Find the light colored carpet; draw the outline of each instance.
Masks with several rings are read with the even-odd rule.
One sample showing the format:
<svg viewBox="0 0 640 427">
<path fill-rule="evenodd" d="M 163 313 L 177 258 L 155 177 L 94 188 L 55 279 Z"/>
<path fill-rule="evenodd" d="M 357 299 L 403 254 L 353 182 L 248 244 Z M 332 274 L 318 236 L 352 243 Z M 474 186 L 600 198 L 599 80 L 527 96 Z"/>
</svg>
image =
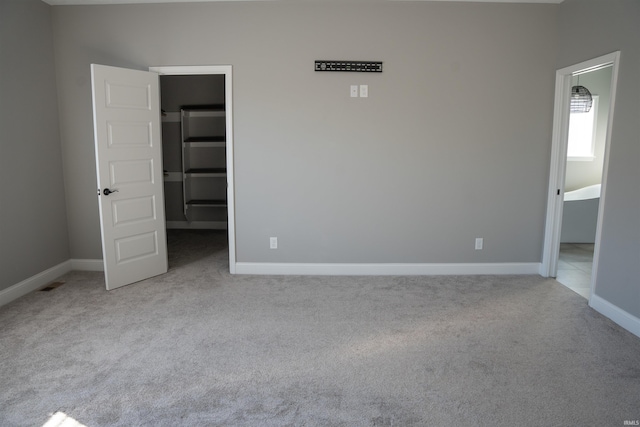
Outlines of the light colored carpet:
<svg viewBox="0 0 640 427">
<path fill-rule="evenodd" d="M 73 272 L 60 279 L 67 283 L 49 292 L 34 292 L 0 309 L 0 426 L 42 426 L 53 412 L 60 411 L 87 426 L 622 426 L 625 420 L 640 420 L 640 340 L 587 307 L 585 299 L 554 281 L 535 276 L 341 277 L 229 276 L 224 233 L 219 232 L 169 231 L 170 271 L 165 275 L 113 291 L 105 292 L 102 273 Z"/>
</svg>

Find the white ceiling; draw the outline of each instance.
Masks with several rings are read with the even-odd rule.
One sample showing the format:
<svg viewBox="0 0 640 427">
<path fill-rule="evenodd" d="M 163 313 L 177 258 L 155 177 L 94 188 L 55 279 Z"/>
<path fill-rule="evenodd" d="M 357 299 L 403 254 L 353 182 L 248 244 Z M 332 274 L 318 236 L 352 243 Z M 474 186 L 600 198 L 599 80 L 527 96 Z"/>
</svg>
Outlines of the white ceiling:
<svg viewBox="0 0 640 427">
<path fill-rule="evenodd" d="M 298 0 L 42 0 L 46 3 L 52 5 L 87 5 L 110 4 L 124 4 L 147 3 L 175 3 L 198 2 L 234 1 L 280 1 L 297 2 Z M 445 1 L 454 2 L 458 1 L 477 2 L 512 3 L 545 3 L 558 4 L 565 0 L 386 0 L 389 1 Z M 329 1 L 339 2 L 341 0 L 324 0 Z M 307 2 L 313 0 L 299 0 L 302 2 Z"/>
</svg>

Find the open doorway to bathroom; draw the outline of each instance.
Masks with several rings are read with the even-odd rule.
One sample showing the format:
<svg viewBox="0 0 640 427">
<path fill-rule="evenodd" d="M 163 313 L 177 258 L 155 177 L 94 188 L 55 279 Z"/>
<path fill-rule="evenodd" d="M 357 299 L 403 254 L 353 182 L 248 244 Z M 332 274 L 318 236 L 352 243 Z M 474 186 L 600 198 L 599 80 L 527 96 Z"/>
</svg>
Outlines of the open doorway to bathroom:
<svg viewBox="0 0 640 427">
<path fill-rule="evenodd" d="M 611 94 L 612 64 L 607 64 L 598 69 L 574 73 L 571 77 L 572 92 L 578 88 L 591 96 L 591 105 L 587 108 L 570 109 L 563 205 L 563 209 L 558 268 L 556 277 L 558 281 L 586 298 L 590 295 L 598 212 L 601 190 Z"/>
<path fill-rule="evenodd" d="M 602 212 L 606 202 L 608 155 L 611 137 L 610 124 L 613 118 L 620 51 L 557 70 L 554 109 L 554 119 L 544 246 L 540 274 L 545 277 L 553 277 L 586 298 L 590 298 L 597 282 L 597 264 L 601 234 Z M 572 111 L 577 104 L 571 102 L 572 92 L 576 86 L 589 87 L 590 99 L 596 107 L 589 106 L 582 114 L 573 116 Z"/>
</svg>

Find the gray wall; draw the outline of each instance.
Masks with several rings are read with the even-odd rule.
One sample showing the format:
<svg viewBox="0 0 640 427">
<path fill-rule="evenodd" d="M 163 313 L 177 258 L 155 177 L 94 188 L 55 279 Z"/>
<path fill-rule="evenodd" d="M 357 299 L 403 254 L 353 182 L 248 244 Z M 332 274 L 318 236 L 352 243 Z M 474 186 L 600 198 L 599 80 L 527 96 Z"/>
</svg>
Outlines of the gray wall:
<svg viewBox="0 0 640 427">
<path fill-rule="evenodd" d="M 570 191 L 591 185 L 601 183 L 602 179 L 603 167 L 609 110 L 612 66 L 604 69 L 581 75 L 579 81 L 580 85 L 584 86 L 590 90 L 594 95 L 598 95 L 598 110 L 596 120 L 596 131 L 594 147 L 594 157 L 593 161 L 568 161 L 566 170 L 565 191 Z M 578 78 L 573 76 L 572 85 L 577 84 Z"/>
<path fill-rule="evenodd" d="M 236 171 L 237 261 L 250 262 L 540 262 L 548 175 L 557 35 L 556 28 L 557 5 L 446 3 L 286 3 L 241 2 L 232 3 L 88 6 L 61 6 L 52 8 L 68 203 L 72 258 L 101 258 L 92 129 L 89 63 L 93 62 L 140 69 L 164 65 L 232 64 L 233 68 Z M 383 74 L 313 72 L 314 59 L 384 60 Z M 350 84 L 369 84 L 369 99 L 348 97 Z M 485 237 L 485 250 L 474 251 L 474 237 Z M 279 250 L 269 250 L 269 236 L 279 237 Z"/>
<path fill-rule="evenodd" d="M 640 2 L 633 0 L 566 0 L 560 6 L 560 45 L 557 64 L 559 68 L 575 64 L 601 55 L 620 50 L 621 54 L 618 86 L 612 132 L 603 222 L 600 256 L 598 260 L 599 267 L 595 291 L 597 295 L 635 316 L 640 317 L 640 95 L 639 79 L 640 70 Z"/>
<path fill-rule="evenodd" d="M 0 5 L 0 223 L 0 291 L 69 259 L 69 251 L 60 140 L 59 135 L 50 7 L 39 0 L 1 0 Z"/>
</svg>

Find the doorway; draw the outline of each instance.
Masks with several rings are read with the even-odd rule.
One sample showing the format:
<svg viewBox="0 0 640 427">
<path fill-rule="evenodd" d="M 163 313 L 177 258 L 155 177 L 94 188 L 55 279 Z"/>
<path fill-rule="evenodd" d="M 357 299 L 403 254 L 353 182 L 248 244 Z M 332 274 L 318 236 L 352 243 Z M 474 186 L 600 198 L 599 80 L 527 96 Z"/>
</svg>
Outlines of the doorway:
<svg viewBox="0 0 640 427">
<path fill-rule="evenodd" d="M 185 262 L 189 256 L 196 257 L 214 252 L 217 257 L 228 243 L 229 271 L 235 274 L 235 243 L 232 102 L 231 66 L 172 66 L 168 67 L 150 67 L 149 71 L 159 73 L 162 111 L 163 157 L 164 172 L 166 225 L 169 259 L 175 263 Z"/>
<path fill-rule="evenodd" d="M 588 298 L 593 294 L 597 273 L 597 264 L 601 234 L 602 213 L 605 202 L 608 156 L 617 82 L 618 65 L 620 53 L 615 52 L 610 54 L 564 68 L 557 71 L 554 108 L 554 117 L 547 212 L 543 257 L 540 274 L 545 277 L 556 277 L 560 281 L 568 275 L 563 271 L 571 267 L 567 262 L 567 258 L 560 259 L 561 243 L 577 243 L 576 247 L 566 246 L 567 251 L 571 260 L 571 253 L 581 259 L 573 259 L 579 264 L 573 265 L 585 274 L 589 283 L 584 283 L 584 274 L 580 285 L 580 294 Z M 577 169 L 568 164 L 579 159 L 572 160 L 568 149 L 569 133 L 571 117 L 570 108 L 571 88 L 576 85 L 578 76 L 584 80 L 588 74 L 605 69 L 610 71 L 608 85 L 608 110 L 600 127 L 604 132 L 601 150 L 602 165 L 599 170 L 594 163 L 596 172 L 581 181 L 572 173 L 572 169 Z M 588 196 L 585 200 L 595 204 L 593 242 L 588 237 L 586 242 L 563 242 L 563 227 L 566 240 L 576 240 L 565 235 L 574 233 L 568 228 L 574 228 L 583 218 L 564 218 L 564 214 L 570 215 L 575 208 L 564 200 L 573 198 L 573 194 L 568 195 L 572 190 L 588 191 L 585 184 L 600 178 L 598 198 Z M 583 204 L 577 209 L 582 212 Z"/>
<path fill-rule="evenodd" d="M 571 84 L 572 90 L 584 95 L 585 103 L 571 109 L 569 117 L 569 127 L 561 235 L 558 267 L 556 280 L 584 297 L 589 298 L 598 214 L 604 162 L 605 145 L 609 114 L 612 64 L 607 64 L 601 68 L 573 74 Z"/>
</svg>

